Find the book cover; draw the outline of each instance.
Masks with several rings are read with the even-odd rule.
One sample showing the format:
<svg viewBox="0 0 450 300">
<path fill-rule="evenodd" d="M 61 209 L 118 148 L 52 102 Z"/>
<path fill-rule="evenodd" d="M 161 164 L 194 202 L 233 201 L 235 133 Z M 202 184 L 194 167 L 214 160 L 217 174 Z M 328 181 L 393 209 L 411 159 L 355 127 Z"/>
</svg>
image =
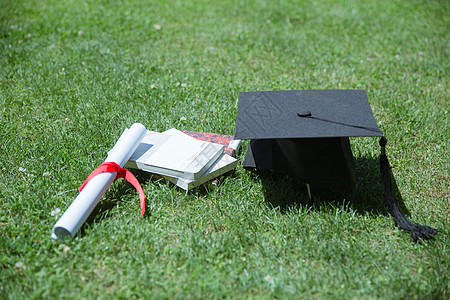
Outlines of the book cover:
<svg viewBox="0 0 450 300">
<path fill-rule="evenodd" d="M 183 130 L 179 130 L 182 132 L 198 140 L 210 142 L 224 145 L 224 153 L 233 156 L 238 149 L 240 145 L 241 140 L 235 140 L 233 136 L 229 135 L 213 133 L 202 132 L 198 132 Z"/>
</svg>

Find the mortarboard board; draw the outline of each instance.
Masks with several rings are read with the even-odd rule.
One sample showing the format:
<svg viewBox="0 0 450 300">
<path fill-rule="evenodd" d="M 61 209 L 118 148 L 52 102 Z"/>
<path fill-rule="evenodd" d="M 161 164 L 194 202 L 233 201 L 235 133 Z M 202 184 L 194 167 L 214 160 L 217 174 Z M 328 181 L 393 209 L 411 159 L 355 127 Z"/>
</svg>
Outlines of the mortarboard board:
<svg viewBox="0 0 450 300">
<path fill-rule="evenodd" d="M 389 163 L 385 154 L 384 149 L 387 141 L 378 127 L 364 90 L 306 90 L 302 91 L 274 91 L 240 92 L 235 137 L 237 139 L 251 139 L 244 162 L 244 168 L 267 169 L 288 175 L 314 187 L 330 188 L 347 191 L 354 191 L 356 182 L 354 161 L 348 137 L 381 137 L 382 154 L 380 158 L 380 165 L 386 202 L 389 210 L 400 227 L 412 231 L 412 240 L 428 239 L 437 233 L 435 229 L 413 223 L 404 217 L 395 202 L 392 193 Z"/>
</svg>

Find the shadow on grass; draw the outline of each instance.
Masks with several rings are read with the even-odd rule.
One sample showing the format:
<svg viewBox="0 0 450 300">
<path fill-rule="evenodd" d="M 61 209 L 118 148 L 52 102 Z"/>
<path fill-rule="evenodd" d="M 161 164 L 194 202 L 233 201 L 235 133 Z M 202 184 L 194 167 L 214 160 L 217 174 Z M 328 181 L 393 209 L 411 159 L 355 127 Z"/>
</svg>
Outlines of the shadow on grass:
<svg viewBox="0 0 450 300">
<path fill-rule="evenodd" d="M 322 189 L 311 187 L 312 200 L 309 197 L 306 185 L 290 177 L 265 170 L 256 171 L 255 176 L 262 180 L 263 190 L 265 200 L 270 206 L 278 208 L 283 213 L 299 205 L 306 206 L 314 210 L 319 210 L 330 205 L 337 206 L 350 205 L 358 213 L 362 214 L 368 212 L 378 215 L 390 215 L 384 202 L 383 192 L 378 159 L 370 158 L 355 158 L 356 176 L 356 188 L 354 192 L 346 192 L 329 189 Z M 396 202 L 406 216 L 411 216 L 405 205 L 394 178 L 391 173 L 393 180 L 392 184 Z"/>
<path fill-rule="evenodd" d="M 311 188 L 312 199 L 309 198 L 306 185 L 290 177 L 266 170 L 259 170 L 251 173 L 254 181 L 262 180 L 264 198 L 267 204 L 274 208 L 278 208 L 284 213 L 300 205 L 316 210 L 320 210 L 330 205 L 337 207 L 350 205 L 356 212 L 362 214 L 368 212 L 378 215 L 389 215 L 384 199 L 378 160 L 374 158 L 356 158 L 355 162 L 357 183 L 355 191 L 351 193 L 328 189 L 321 189 Z M 94 223 L 109 218 L 111 211 L 125 195 L 136 192 L 133 186 L 124 180 L 112 185 L 105 194 L 80 230 L 80 235 L 84 235 L 87 228 Z M 155 182 L 159 181 L 173 185 L 160 176 L 146 172 L 133 170 L 133 173 L 142 185 L 150 181 Z M 205 196 L 217 187 L 210 182 L 188 192 L 195 196 Z M 392 184 L 396 202 L 406 216 L 411 215 L 405 206 L 394 178 L 391 173 L 393 180 Z M 152 212 L 147 207 L 144 217 L 148 217 Z M 230 171 L 226 176 L 236 177 L 235 171 Z M 218 185 L 224 178 L 219 178 Z"/>
<path fill-rule="evenodd" d="M 86 229 L 95 223 L 110 217 L 110 211 L 121 201 L 125 195 L 137 193 L 134 187 L 123 179 L 119 179 L 117 183 L 113 183 L 111 186 L 103 196 L 90 215 L 78 233 L 80 236 L 84 236 Z M 199 186 L 199 187 L 189 191 L 193 196 L 205 196 L 218 186 L 223 181 L 224 177 L 235 176 L 235 171 L 233 170 L 216 179 L 214 184 L 212 180 Z M 149 181 L 166 183 L 172 186 L 176 186 L 176 185 L 168 181 L 161 176 L 143 171 L 133 169 L 132 172 L 143 187 Z M 146 210 L 144 214 L 144 218 L 148 218 L 152 212 L 148 207 L 148 198 L 146 198 Z M 135 205 L 137 206 L 136 211 L 140 211 L 139 202 Z M 181 188 L 178 189 L 183 192 Z"/>
<path fill-rule="evenodd" d="M 137 194 L 135 188 L 129 183 L 123 179 L 118 179 L 118 181 L 113 183 L 108 189 L 80 229 L 78 235 L 84 236 L 87 228 L 88 228 L 93 224 L 102 220 L 108 219 L 110 216 L 110 211 L 123 199 L 124 195 L 127 195 L 133 193 Z M 133 173 L 142 186 L 148 181 L 154 181 L 161 180 L 161 177 L 146 172 L 133 170 Z M 143 217 L 148 217 L 150 213 L 147 207 Z M 137 202 L 137 211 L 140 211 L 139 202 Z M 148 205 L 146 200 L 146 206 Z"/>
</svg>

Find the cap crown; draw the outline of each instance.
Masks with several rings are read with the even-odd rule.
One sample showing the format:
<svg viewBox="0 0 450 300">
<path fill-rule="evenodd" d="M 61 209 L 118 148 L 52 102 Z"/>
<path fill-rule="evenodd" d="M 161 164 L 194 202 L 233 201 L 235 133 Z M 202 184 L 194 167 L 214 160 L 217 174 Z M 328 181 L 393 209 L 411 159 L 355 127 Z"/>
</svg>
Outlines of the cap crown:
<svg viewBox="0 0 450 300">
<path fill-rule="evenodd" d="M 262 139 L 348 137 L 369 136 L 383 136 L 377 125 L 364 90 L 299 90 L 297 91 L 273 91 L 243 92 L 239 93 L 239 100 L 235 138 L 240 139 Z"/>
</svg>

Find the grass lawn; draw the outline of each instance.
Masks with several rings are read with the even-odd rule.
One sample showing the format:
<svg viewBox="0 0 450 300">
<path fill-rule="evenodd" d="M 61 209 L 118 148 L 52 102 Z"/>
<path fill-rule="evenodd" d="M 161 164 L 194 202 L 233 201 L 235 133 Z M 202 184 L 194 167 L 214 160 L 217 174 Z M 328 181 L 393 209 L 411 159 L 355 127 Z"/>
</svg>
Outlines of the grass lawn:
<svg viewBox="0 0 450 300">
<path fill-rule="evenodd" d="M 450 3 L 444 0 L 304 1 L 163 1 L 111 0 L 107 1 L 0 0 L 0 299 L 44 298 L 93 299 L 130 298 L 183 298 L 394 299 L 448 299 L 450 266 L 450 190 L 449 52 Z M 320 192 L 310 201 L 303 185 L 292 180 L 244 171 L 241 164 L 216 187 L 207 186 L 188 193 L 169 183 L 138 174 L 146 195 L 149 215 L 141 219 L 137 191 L 121 179 L 111 186 L 93 215 L 74 239 L 61 243 L 50 238 L 52 226 L 78 194 L 77 189 L 89 173 L 101 163 L 125 127 L 140 121 L 148 130 L 162 131 L 172 128 L 233 134 L 240 90 L 365 89 L 381 130 L 389 141 L 387 149 L 398 193 L 412 220 L 442 230 L 435 241 L 422 244 L 411 243 L 409 233 L 396 227 L 384 204 L 378 166 L 378 138 L 351 139 L 358 174 L 357 193 L 350 195 L 330 191 Z M 244 142 L 238 157 L 242 163 L 248 143 Z"/>
</svg>

